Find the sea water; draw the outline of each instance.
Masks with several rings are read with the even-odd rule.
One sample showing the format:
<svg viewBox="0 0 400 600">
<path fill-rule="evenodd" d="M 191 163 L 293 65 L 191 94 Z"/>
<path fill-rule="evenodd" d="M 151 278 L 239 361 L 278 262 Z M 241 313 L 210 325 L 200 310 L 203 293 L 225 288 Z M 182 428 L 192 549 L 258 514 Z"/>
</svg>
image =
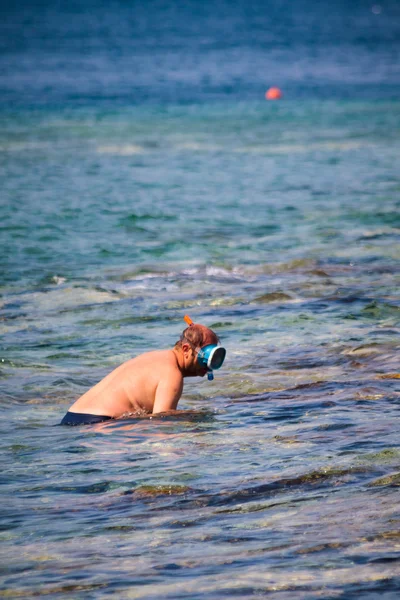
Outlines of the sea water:
<svg viewBox="0 0 400 600">
<path fill-rule="evenodd" d="M 249 598 L 397 598 L 400 590 L 399 297 L 400 186 L 399 11 L 397 2 L 368 3 L 256 2 L 153 2 L 145 3 L 31 3 L 4 11 L 1 23 L 0 129 L 1 235 L 0 326 L 1 478 L 1 593 L 4 597 L 181 599 Z M 146 350 L 172 347 L 183 329 L 183 314 L 216 330 L 227 350 L 227 360 L 213 381 L 187 380 L 177 416 L 124 420 L 88 427 L 64 428 L 56 426 L 75 399 L 120 363 Z M 266 103 L 264 92 L 271 84 L 282 87 L 283 100 Z"/>
</svg>

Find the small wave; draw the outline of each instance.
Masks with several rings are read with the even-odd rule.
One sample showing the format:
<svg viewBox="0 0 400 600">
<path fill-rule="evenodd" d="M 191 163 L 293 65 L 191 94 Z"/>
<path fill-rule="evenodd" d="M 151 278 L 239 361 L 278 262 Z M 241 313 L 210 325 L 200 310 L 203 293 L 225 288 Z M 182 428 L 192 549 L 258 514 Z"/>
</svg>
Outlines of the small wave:
<svg viewBox="0 0 400 600">
<path fill-rule="evenodd" d="M 193 497 L 182 500 L 182 505 L 194 503 L 198 506 L 208 506 L 223 507 L 217 513 L 248 512 L 259 510 L 259 506 L 254 506 L 254 501 L 267 500 L 281 494 L 286 494 L 289 490 L 292 494 L 298 490 L 302 492 L 298 501 L 308 501 L 309 497 L 304 492 L 312 490 L 316 492 L 330 485 L 338 486 L 352 484 L 356 478 L 370 475 L 370 470 L 365 466 L 343 467 L 326 465 L 328 466 L 293 477 L 285 477 L 255 486 L 245 487 L 238 490 L 223 492 L 214 495 L 200 494 L 197 498 Z M 248 503 L 252 503 L 249 509 L 241 505 Z"/>
<path fill-rule="evenodd" d="M 144 265 L 137 269 L 126 273 L 122 273 L 112 278 L 122 281 L 132 279 L 141 279 L 164 276 L 169 278 L 180 277 L 199 277 L 219 278 L 233 281 L 246 279 L 253 280 L 260 275 L 278 275 L 284 273 L 296 272 L 326 277 L 330 276 L 328 267 L 319 268 L 317 261 L 306 258 L 293 260 L 281 263 L 263 263 L 256 265 L 238 265 L 232 266 L 228 264 L 223 266 L 209 265 L 202 265 L 186 266 L 183 264 L 177 268 L 167 263 L 161 269 L 159 264 L 152 264 Z M 145 215 L 141 217 L 134 218 L 144 219 L 151 218 Z"/>
<path fill-rule="evenodd" d="M 166 264 L 164 269 L 160 269 L 160 266 L 149 266 L 143 267 L 135 271 L 119 275 L 111 278 L 121 281 L 124 285 L 131 285 L 131 282 L 144 282 L 148 280 L 164 279 L 164 284 L 171 284 L 176 282 L 176 280 L 187 279 L 200 280 L 207 278 L 214 280 L 219 280 L 223 282 L 233 283 L 242 280 L 246 274 L 244 270 L 240 268 L 219 267 L 211 266 L 203 266 L 178 269 L 172 269 Z"/>
<path fill-rule="evenodd" d="M 265 146 L 249 146 L 241 148 L 235 148 L 234 151 L 243 153 L 245 152 L 254 153 L 277 154 L 289 154 L 308 153 L 314 151 L 349 151 L 363 147 L 363 144 L 359 142 L 341 142 L 327 141 L 325 142 L 321 142 L 306 144 L 281 144 Z"/>
<path fill-rule="evenodd" d="M 26 492 L 59 492 L 77 494 L 103 494 L 108 491 L 114 489 L 115 483 L 111 481 L 101 481 L 86 485 L 75 484 L 77 485 L 64 484 L 56 485 L 51 484 L 49 485 L 31 486 L 33 487 L 28 486 L 21 491 Z"/>
<path fill-rule="evenodd" d="M 176 148 L 180 150 L 192 150 L 197 151 L 214 152 L 223 150 L 225 147 L 221 145 L 205 143 L 202 143 L 194 141 L 189 141 L 187 142 L 176 144 Z"/>
<path fill-rule="evenodd" d="M 100 154 L 109 154 L 121 156 L 127 156 L 141 154 L 145 152 L 145 148 L 141 146 L 132 144 L 127 144 L 125 145 L 110 145 L 98 146 L 96 150 Z"/>
<path fill-rule="evenodd" d="M 230 147 L 224 144 L 215 144 L 203 143 L 195 141 L 190 141 L 174 146 L 179 150 L 189 150 L 203 152 L 211 152 L 230 151 L 236 153 L 271 154 L 289 154 L 306 153 L 314 151 L 348 151 L 365 147 L 365 144 L 358 141 L 329 141 L 301 144 L 297 143 L 277 144 L 263 145 L 259 144 L 253 145 Z"/>
<path fill-rule="evenodd" d="M 81 287 L 62 287 L 60 281 L 56 288 L 52 288 L 48 290 L 29 293 L 20 298 L 24 304 L 28 306 L 30 311 L 35 309 L 41 313 L 44 311 L 49 311 L 72 310 L 80 306 L 85 305 L 101 304 L 109 302 L 115 302 L 119 300 L 119 296 L 113 292 Z"/>
<path fill-rule="evenodd" d="M 394 236 L 400 236 L 400 228 L 386 227 L 384 228 L 379 228 L 372 230 L 367 230 L 363 232 L 359 237 L 360 240 L 371 240 Z"/>
<path fill-rule="evenodd" d="M 4 144 L 0 144 L 0 152 L 15 152 L 30 151 L 34 151 L 51 148 L 51 144 L 48 142 L 31 142 L 25 141 L 27 142 L 11 142 Z"/>
<path fill-rule="evenodd" d="M 243 270 L 239 268 L 220 267 L 209 265 L 196 267 L 185 268 L 180 271 L 170 271 L 168 275 L 186 275 L 191 276 L 198 275 L 202 275 L 210 277 L 223 277 L 242 276 Z"/>
</svg>

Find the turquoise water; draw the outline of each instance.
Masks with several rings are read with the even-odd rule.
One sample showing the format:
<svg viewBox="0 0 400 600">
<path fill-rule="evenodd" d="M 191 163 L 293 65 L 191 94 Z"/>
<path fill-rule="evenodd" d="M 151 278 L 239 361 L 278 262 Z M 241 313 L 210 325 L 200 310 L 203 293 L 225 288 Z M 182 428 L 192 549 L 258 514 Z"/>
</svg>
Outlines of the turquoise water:
<svg viewBox="0 0 400 600">
<path fill-rule="evenodd" d="M 398 592 L 400 447 L 398 434 L 399 378 L 399 103 L 395 101 L 298 101 L 101 109 L 4 111 L 0 146 L 4 186 L 1 230 L 6 267 L 1 286 L 1 369 L 3 484 L 3 593 L 8 597 L 49 597 L 200 598 L 264 596 L 273 598 L 396 597 Z M 188 380 L 179 408 L 189 411 L 178 418 L 127 421 L 75 429 L 54 427 L 75 398 L 120 362 L 144 350 L 171 346 L 183 330 L 183 313 L 217 330 L 228 350 L 226 363 L 213 382 Z"/>
<path fill-rule="evenodd" d="M 399 434 L 400 370 L 400 210 L 399 4 L 393 0 L 380 4 L 270 0 L 195 2 L 51 2 L 31 2 L 3 8 L 0 21 L 0 377 L 1 527 L 0 594 L 6 598 L 204 600 L 228 598 L 397 600 L 400 590 L 400 455 Z M 56 427 L 73 400 L 122 362 L 146 350 L 172 347 L 184 327 L 183 314 L 216 330 L 227 349 L 227 361 L 213 381 L 187 380 L 177 417 L 125 420 L 82 428 Z M 270 84 L 282 87 L 283 101 L 267 103 L 263 95 Z"/>
</svg>

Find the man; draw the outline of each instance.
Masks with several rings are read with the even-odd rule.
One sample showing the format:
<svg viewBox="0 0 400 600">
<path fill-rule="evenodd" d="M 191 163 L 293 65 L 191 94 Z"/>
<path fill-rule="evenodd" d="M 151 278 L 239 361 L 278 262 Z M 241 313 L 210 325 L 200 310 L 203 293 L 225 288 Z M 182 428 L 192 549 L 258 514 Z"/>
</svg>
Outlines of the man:
<svg viewBox="0 0 400 600">
<path fill-rule="evenodd" d="M 71 407 L 61 422 L 61 425 L 75 425 L 96 423 L 131 415 L 160 413 L 176 409 L 183 390 L 183 378 L 208 375 L 209 380 L 213 378 L 213 369 L 221 368 L 226 352 L 219 344 L 218 336 L 211 330 L 202 325 L 193 323 L 189 317 L 184 317 L 188 325 L 173 349 L 147 352 L 122 364 L 77 400 Z"/>
</svg>

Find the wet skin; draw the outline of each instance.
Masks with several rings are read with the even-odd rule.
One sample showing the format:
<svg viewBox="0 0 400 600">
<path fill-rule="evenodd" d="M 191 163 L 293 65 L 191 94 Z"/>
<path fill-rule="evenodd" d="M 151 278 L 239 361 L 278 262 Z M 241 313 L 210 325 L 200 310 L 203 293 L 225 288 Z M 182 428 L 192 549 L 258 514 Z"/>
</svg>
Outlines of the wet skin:
<svg viewBox="0 0 400 600">
<path fill-rule="evenodd" d="M 154 414 L 176 409 L 183 390 L 184 377 L 204 377 L 208 369 L 198 364 L 197 359 L 197 352 L 190 343 L 183 342 L 181 346 L 176 346 L 172 349 L 148 352 L 129 360 L 118 367 L 92 388 L 80 397 L 70 408 L 70 412 L 109 416 L 115 418 L 136 414 Z M 210 331 L 209 335 L 205 335 L 204 345 L 217 343 L 216 336 Z"/>
</svg>

